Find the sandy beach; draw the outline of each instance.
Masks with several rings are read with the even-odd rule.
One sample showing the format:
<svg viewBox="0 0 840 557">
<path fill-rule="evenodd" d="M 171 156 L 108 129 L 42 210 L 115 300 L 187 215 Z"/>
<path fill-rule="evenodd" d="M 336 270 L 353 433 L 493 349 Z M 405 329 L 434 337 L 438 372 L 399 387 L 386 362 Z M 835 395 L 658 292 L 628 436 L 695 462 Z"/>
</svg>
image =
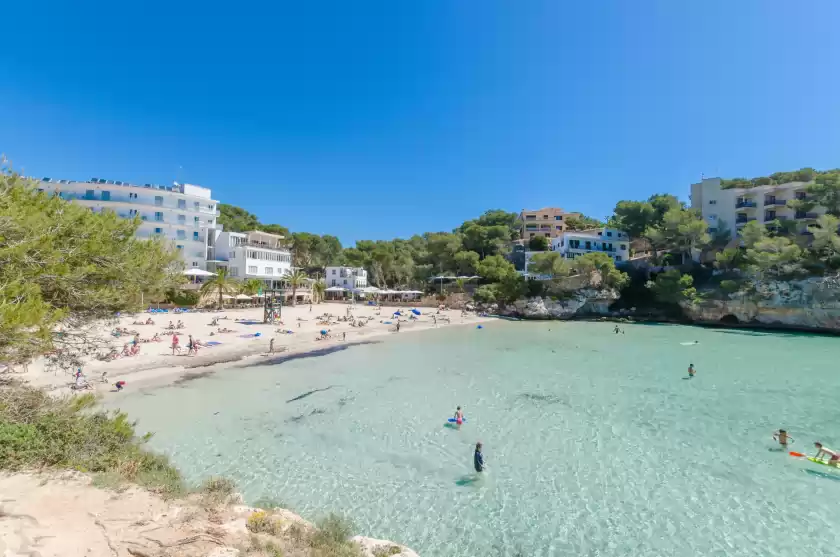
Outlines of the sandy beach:
<svg viewBox="0 0 840 557">
<path fill-rule="evenodd" d="M 421 315 L 410 318 L 412 308 L 324 302 L 320 304 L 291 306 L 282 308 L 282 323 L 264 324 L 262 307 L 195 313 L 140 313 L 123 315 L 112 321 L 91 327 L 90 333 L 102 340 L 101 355 L 111 350 L 122 352 L 127 343 L 130 347 L 136 333 L 141 338 L 139 353 L 110 360 L 102 360 L 92 357 L 85 361 L 82 370 L 93 390 L 105 394 L 113 392 L 116 381 L 125 381 L 125 389 L 133 389 L 167 385 L 194 375 L 214 371 L 222 364 L 237 362 L 273 361 L 291 355 L 381 339 L 385 336 L 450 326 L 476 324 L 489 319 L 472 313 L 462 315 L 462 311 L 419 307 Z M 55 369 L 44 358 L 40 358 L 18 371 L 18 378 L 57 393 L 70 393 L 75 369 Z M 192 355 L 188 350 L 189 335 L 203 344 L 214 343 L 210 346 L 202 346 Z M 346 317 L 367 321 L 363 327 L 352 327 L 350 321 L 336 321 Z M 130 334 L 117 337 L 111 333 L 117 328 L 129 329 Z M 177 334 L 180 350 L 172 351 L 172 333 Z M 399 333 L 395 331 L 397 322 L 393 315 L 399 309 L 404 314 L 399 319 Z M 166 329 L 170 323 L 177 325 L 180 320 L 184 326 L 174 331 Z M 144 342 L 158 333 L 161 342 Z M 151 318 L 155 324 L 137 324 Z M 330 313 L 329 325 L 321 317 Z M 328 338 L 321 338 L 321 331 L 328 331 Z M 274 338 L 274 354 L 268 351 Z M 102 381 L 103 372 L 107 373 L 107 381 Z"/>
</svg>

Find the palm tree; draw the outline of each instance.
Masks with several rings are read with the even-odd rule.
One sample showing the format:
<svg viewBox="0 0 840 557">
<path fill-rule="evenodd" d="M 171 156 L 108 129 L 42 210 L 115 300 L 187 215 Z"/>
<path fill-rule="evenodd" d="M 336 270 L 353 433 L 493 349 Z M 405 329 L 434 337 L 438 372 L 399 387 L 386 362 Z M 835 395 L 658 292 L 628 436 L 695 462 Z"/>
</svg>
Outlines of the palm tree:
<svg viewBox="0 0 840 557">
<path fill-rule="evenodd" d="M 288 282 L 292 289 L 292 296 L 291 305 L 294 306 L 296 305 L 296 292 L 299 287 L 305 284 L 308 279 L 307 275 L 301 270 L 296 270 L 291 274 L 284 278 Z"/>
<path fill-rule="evenodd" d="M 326 284 L 323 280 L 319 280 L 314 282 L 312 286 L 313 297 L 317 297 L 317 304 L 324 300 L 326 288 Z"/>
<path fill-rule="evenodd" d="M 258 279 L 253 278 L 251 279 L 247 279 L 242 285 L 241 291 L 245 294 L 250 295 L 254 295 L 258 294 L 260 290 L 264 287 L 264 282 Z"/>
<path fill-rule="evenodd" d="M 228 277 L 227 273 L 227 269 L 221 267 L 218 271 L 216 276 L 209 279 L 201 286 L 201 294 L 218 293 L 218 305 L 220 309 L 223 307 L 223 294 L 227 292 L 237 292 L 239 283 Z"/>
</svg>

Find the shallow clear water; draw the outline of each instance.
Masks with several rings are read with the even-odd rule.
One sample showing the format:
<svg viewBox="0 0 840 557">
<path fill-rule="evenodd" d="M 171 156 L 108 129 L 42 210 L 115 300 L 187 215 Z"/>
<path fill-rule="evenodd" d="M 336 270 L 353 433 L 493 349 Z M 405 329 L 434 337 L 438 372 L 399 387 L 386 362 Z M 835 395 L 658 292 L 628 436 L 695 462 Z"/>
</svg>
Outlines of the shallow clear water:
<svg viewBox="0 0 840 557">
<path fill-rule="evenodd" d="M 812 552 L 833 554 L 840 544 L 840 472 L 772 451 L 771 432 L 785 426 L 796 441 L 790 449 L 811 453 L 814 439 L 840 449 L 840 338 L 769 334 L 660 325 L 626 325 L 626 335 L 613 335 L 611 323 L 490 323 L 482 330 L 466 327 L 413 333 L 319 357 L 224 372 L 177 386 L 121 396 L 119 405 L 140 421 L 139 431 L 156 431 L 152 446 L 171 455 L 191 480 L 220 474 L 235 478 L 248 500 L 270 495 L 310 519 L 334 510 L 352 516 L 360 533 L 405 543 L 425 557 L 606 555 L 615 556 L 711 555 L 730 556 L 789 556 Z M 472 482 L 472 446 L 480 438 L 490 470 L 481 481 Z M 469 419 L 460 432 L 443 426 L 459 403 Z M 693 380 L 684 379 L 690 362 L 699 370 Z"/>
</svg>

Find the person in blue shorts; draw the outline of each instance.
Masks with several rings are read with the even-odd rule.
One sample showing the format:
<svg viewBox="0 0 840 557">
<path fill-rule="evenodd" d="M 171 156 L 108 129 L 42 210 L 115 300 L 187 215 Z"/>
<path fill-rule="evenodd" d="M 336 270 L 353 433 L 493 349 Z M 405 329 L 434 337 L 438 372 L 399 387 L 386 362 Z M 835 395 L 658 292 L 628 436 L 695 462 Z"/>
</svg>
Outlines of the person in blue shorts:
<svg viewBox="0 0 840 557">
<path fill-rule="evenodd" d="M 474 467 L 476 471 L 480 473 L 484 471 L 485 465 L 483 455 L 481 451 L 482 449 L 482 444 L 479 440 L 476 445 L 474 455 Z"/>
</svg>

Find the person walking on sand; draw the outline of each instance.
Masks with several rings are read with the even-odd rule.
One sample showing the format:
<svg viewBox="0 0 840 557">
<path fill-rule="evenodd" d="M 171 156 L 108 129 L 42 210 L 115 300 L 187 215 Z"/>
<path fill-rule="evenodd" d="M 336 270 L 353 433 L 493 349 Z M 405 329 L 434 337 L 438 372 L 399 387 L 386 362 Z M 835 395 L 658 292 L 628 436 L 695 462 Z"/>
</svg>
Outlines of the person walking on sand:
<svg viewBox="0 0 840 557">
<path fill-rule="evenodd" d="M 193 355 L 197 353 L 197 348 L 194 340 L 191 334 L 190 333 L 188 340 L 188 346 L 187 344 L 188 351 L 188 355 Z"/>
<path fill-rule="evenodd" d="M 274 345 L 275 339 L 273 338 L 270 339 L 269 350 L 269 354 L 273 354 L 274 352 Z"/>
<path fill-rule="evenodd" d="M 692 362 L 689 366 L 688 371 L 689 378 L 693 378 L 695 376 L 696 370 L 694 367 L 693 363 Z"/>
<path fill-rule="evenodd" d="M 179 339 L 177 334 L 173 334 L 172 339 L 172 355 L 175 355 L 176 349 L 180 355 L 181 349 L 179 345 Z"/>
</svg>

